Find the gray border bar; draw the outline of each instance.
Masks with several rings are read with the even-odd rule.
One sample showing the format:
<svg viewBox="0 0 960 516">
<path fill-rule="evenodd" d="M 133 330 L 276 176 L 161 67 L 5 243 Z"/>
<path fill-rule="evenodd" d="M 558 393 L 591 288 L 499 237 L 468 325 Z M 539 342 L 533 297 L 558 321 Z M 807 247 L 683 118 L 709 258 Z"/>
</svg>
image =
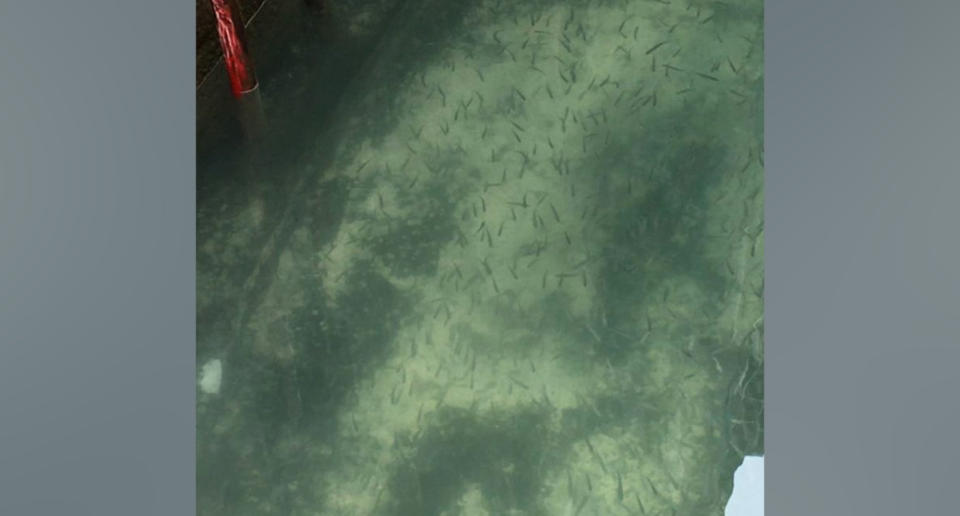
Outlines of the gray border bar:
<svg viewBox="0 0 960 516">
<path fill-rule="evenodd" d="M 195 322 L 195 175 L 194 6 L 192 2 L 87 0 L 83 2 L 0 2 L 0 408 L 0 515 L 182 515 L 195 513 L 194 360 Z"/>
<path fill-rule="evenodd" d="M 788 516 L 818 514 L 868 515 L 945 514 L 956 512 L 955 485 L 960 419 L 955 393 L 960 392 L 958 324 L 960 317 L 960 241 L 958 236 L 960 177 L 956 161 L 958 105 L 954 89 L 960 78 L 956 64 L 960 3 L 944 1 L 830 0 L 769 0 L 766 4 L 766 393 L 766 500 L 769 514 Z"/>
</svg>

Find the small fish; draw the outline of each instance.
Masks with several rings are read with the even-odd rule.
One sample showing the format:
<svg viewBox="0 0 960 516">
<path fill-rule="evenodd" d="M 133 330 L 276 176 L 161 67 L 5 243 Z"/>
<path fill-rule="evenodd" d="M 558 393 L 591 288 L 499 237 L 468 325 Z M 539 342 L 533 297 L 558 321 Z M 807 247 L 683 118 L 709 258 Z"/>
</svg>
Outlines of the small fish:
<svg viewBox="0 0 960 516">
<path fill-rule="evenodd" d="M 645 54 L 648 55 L 650 54 L 668 42 L 666 41 L 661 41 L 653 46 L 647 50 Z"/>
</svg>

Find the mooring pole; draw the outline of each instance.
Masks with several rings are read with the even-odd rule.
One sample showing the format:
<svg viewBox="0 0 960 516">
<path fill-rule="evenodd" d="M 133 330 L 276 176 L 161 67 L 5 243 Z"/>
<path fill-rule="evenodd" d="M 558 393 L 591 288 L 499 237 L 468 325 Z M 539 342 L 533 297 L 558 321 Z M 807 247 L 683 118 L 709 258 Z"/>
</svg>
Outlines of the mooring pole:
<svg viewBox="0 0 960 516">
<path fill-rule="evenodd" d="M 216 18 L 219 39 L 223 53 L 225 66 L 229 77 L 232 93 L 239 102 L 241 120 L 248 136 L 258 136 L 264 128 L 265 121 L 258 86 L 258 82 L 248 49 L 244 29 L 244 25 L 237 0 L 211 0 Z"/>
</svg>

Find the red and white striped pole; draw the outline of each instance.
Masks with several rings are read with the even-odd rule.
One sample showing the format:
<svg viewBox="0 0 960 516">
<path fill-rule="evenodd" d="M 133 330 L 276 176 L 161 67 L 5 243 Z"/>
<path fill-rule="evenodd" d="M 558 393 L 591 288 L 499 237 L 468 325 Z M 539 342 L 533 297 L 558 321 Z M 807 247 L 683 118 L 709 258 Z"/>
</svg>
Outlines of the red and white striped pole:
<svg viewBox="0 0 960 516">
<path fill-rule="evenodd" d="M 264 114 L 258 88 L 258 82 L 247 46 L 243 22 L 237 0 L 211 0 L 216 18 L 218 34 L 233 95 L 237 98 L 240 104 L 242 121 L 249 136 L 257 135 L 264 128 Z"/>
</svg>

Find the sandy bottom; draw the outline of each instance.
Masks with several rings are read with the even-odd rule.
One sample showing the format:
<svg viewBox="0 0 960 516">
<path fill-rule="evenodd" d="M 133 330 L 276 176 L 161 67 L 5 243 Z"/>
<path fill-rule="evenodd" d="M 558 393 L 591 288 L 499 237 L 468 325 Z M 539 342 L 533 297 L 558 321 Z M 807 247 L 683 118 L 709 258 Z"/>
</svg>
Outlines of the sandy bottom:
<svg viewBox="0 0 960 516">
<path fill-rule="evenodd" d="M 324 171 L 320 189 L 347 183 L 343 220 L 332 242 L 312 247 L 309 223 L 294 229 L 291 247 L 281 255 L 276 278 L 248 325 L 251 349 L 260 360 L 294 364 L 317 343 L 282 337 L 275 324 L 292 313 L 316 313 L 321 329 L 335 323 L 331 314 L 346 313 L 370 327 L 348 329 L 360 339 L 366 330 L 380 334 L 377 357 L 365 362 L 339 405 L 326 411 L 335 429 L 320 438 L 309 430 L 284 432 L 276 449 L 297 450 L 298 474 L 268 479 L 296 514 L 547 514 L 551 515 L 722 514 L 739 454 L 759 443 L 762 420 L 745 405 L 756 400 L 762 357 L 762 145 L 753 120 L 762 63 L 760 27 L 734 9 L 722 12 L 681 2 L 632 1 L 570 5 L 558 3 L 510 11 L 505 2 L 488 2 L 466 12 L 464 27 L 390 89 L 389 111 L 381 112 L 376 89 L 346 128 L 333 170 Z M 362 317 L 388 297 L 397 300 L 400 315 L 386 322 Z M 253 514 L 279 511 L 276 500 L 257 496 L 244 502 Z M 370 118 L 383 117 L 385 130 L 370 135 Z"/>
</svg>

